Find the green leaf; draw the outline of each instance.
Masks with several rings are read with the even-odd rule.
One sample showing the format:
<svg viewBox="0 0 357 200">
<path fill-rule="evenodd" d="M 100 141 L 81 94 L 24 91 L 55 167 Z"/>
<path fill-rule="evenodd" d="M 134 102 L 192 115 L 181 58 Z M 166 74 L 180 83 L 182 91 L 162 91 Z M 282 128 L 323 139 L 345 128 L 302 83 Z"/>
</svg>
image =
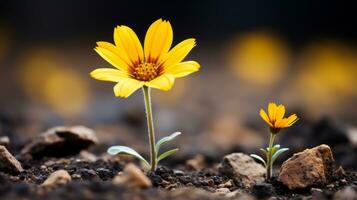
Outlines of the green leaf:
<svg viewBox="0 0 357 200">
<path fill-rule="evenodd" d="M 281 149 L 280 149 L 273 154 L 272 159 L 272 163 L 276 160 L 278 156 L 279 156 L 284 152 L 289 150 L 289 148 L 283 148 Z"/>
<path fill-rule="evenodd" d="M 158 157 L 157 162 L 158 162 L 167 157 L 175 153 L 180 149 L 177 148 L 175 149 L 174 149 L 167 151 L 163 153 Z"/>
<path fill-rule="evenodd" d="M 158 154 L 160 147 L 170 141 L 174 139 L 182 133 L 180 132 L 174 132 L 176 133 L 172 133 L 171 135 L 161 138 L 158 142 L 157 140 L 156 147 L 156 154 Z"/>
<path fill-rule="evenodd" d="M 280 148 L 280 146 L 278 143 L 276 146 L 275 144 L 273 148 L 272 149 L 272 155 L 274 155 L 276 151 L 277 152 Z"/>
<path fill-rule="evenodd" d="M 267 166 L 266 161 L 265 163 L 264 159 L 259 156 L 255 154 L 250 154 L 250 156 L 258 160 L 263 163 L 265 167 Z"/>
<path fill-rule="evenodd" d="M 129 147 L 125 146 L 111 146 L 107 151 L 107 153 L 111 155 L 122 154 L 129 155 L 133 156 L 137 158 L 143 162 L 149 167 L 150 167 L 150 164 L 138 153 L 133 149 Z"/>
<path fill-rule="evenodd" d="M 268 153 L 265 149 L 261 148 L 260 147 L 260 152 L 261 150 L 264 154 L 265 155 L 269 154 Z"/>
</svg>

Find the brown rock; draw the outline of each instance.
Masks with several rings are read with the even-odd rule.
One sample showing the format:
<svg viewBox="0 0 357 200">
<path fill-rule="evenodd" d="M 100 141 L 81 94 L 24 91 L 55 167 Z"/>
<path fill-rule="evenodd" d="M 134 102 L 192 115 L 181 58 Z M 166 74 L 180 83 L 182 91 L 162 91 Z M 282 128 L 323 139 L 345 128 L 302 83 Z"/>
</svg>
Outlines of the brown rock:
<svg viewBox="0 0 357 200">
<path fill-rule="evenodd" d="M 329 146 L 323 144 L 311 149 L 307 149 L 302 152 L 296 153 L 290 158 L 284 162 L 281 168 L 278 179 L 280 181 L 290 189 L 306 188 L 312 186 L 319 184 L 326 184 L 333 173 L 334 161 L 331 150 Z"/>
<path fill-rule="evenodd" d="M 233 154 L 226 155 L 221 162 L 220 166 L 219 167 L 219 172 L 231 178 L 236 182 L 244 187 L 249 187 L 253 184 L 255 183 L 259 183 L 264 181 L 265 171 L 266 173 L 265 168 L 261 165 L 254 161 L 254 159 L 247 155 L 242 153 L 231 153 Z"/>
<path fill-rule="evenodd" d="M 124 186 L 133 189 L 143 189 L 148 188 L 152 186 L 151 180 L 136 166 L 135 165 L 130 163 L 124 168 L 123 172 L 117 173 L 119 174 L 115 176 L 113 180 L 113 184 L 121 186 Z"/>
<path fill-rule="evenodd" d="M 22 171 L 23 171 L 23 169 L 20 163 L 4 146 L 0 145 L 0 170 L 7 173 L 13 174 L 17 174 Z"/>
<path fill-rule="evenodd" d="M 50 129 L 33 139 L 31 143 L 25 146 L 22 150 L 21 154 L 29 154 L 35 157 L 51 156 L 58 157 L 77 154 L 82 150 L 86 149 L 95 144 L 99 142 L 96 136 L 94 131 L 86 127 L 82 126 L 74 126 L 72 127 L 55 127 Z"/>
<path fill-rule="evenodd" d="M 67 171 L 65 170 L 60 170 L 53 172 L 44 182 L 41 186 L 45 187 L 49 187 L 51 188 L 56 187 L 67 184 L 67 183 L 71 181 L 71 177 Z"/>
<path fill-rule="evenodd" d="M 193 158 L 186 161 L 186 167 L 188 170 L 192 170 L 197 171 L 204 169 L 206 164 L 205 163 L 205 158 L 204 156 L 199 154 L 200 155 L 197 155 Z"/>
</svg>

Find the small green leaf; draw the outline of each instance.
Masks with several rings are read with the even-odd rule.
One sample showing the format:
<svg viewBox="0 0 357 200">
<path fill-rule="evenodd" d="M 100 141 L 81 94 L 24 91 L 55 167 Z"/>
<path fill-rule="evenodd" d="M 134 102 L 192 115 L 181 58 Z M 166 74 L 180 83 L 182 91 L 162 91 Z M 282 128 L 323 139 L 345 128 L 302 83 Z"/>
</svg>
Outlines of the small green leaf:
<svg viewBox="0 0 357 200">
<path fill-rule="evenodd" d="M 171 135 L 161 138 L 156 144 L 156 154 L 158 154 L 160 147 L 170 141 L 174 139 L 182 133 L 180 132 L 174 132 L 176 133 L 172 133 Z"/>
<path fill-rule="evenodd" d="M 275 144 L 273 148 L 272 149 L 272 153 L 270 154 L 274 155 L 276 151 L 277 152 L 280 148 L 280 146 L 278 143 L 276 146 Z"/>
<path fill-rule="evenodd" d="M 262 148 L 260 148 L 260 152 L 261 151 L 265 154 L 263 155 L 267 155 L 268 152 L 266 152 L 268 151 Z"/>
<path fill-rule="evenodd" d="M 175 153 L 180 149 L 177 148 L 175 149 L 174 149 L 167 151 L 163 153 L 158 157 L 157 162 L 158 162 L 167 157 Z"/>
<path fill-rule="evenodd" d="M 125 146 L 111 146 L 107 151 L 108 154 L 112 155 L 121 154 L 130 155 L 135 157 L 142 161 L 149 167 L 150 167 L 150 164 L 138 153 L 133 149 L 129 147 Z"/>
<path fill-rule="evenodd" d="M 289 150 L 289 148 L 283 148 L 281 149 L 280 149 L 273 154 L 272 159 L 272 163 L 276 160 L 278 156 L 279 156 L 284 152 Z"/>
<path fill-rule="evenodd" d="M 265 163 L 264 159 L 259 156 L 255 154 L 250 154 L 250 156 L 258 160 L 263 163 L 265 167 L 267 166 L 266 161 Z"/>
</svg>

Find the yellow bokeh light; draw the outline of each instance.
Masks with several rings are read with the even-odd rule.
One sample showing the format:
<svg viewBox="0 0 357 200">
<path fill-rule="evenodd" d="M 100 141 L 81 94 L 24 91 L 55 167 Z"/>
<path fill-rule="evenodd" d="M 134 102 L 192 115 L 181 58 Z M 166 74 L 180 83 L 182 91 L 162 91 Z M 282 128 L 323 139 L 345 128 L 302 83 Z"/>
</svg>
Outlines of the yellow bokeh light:
<svg viewBox="0 0 357 200">
<path fill-rule="evenodd" d="M 238 78 L 248 83 L 254 84 L 258 86 L 264 86 L 273 84 L 280 80 L 285 73 L 289 60 L 289 53 L 284 43 L 277 37 L 272 34 L 265 32 L 251 32 L 235 39 L 232 43 L 228 53 L 228 60 L 229 64 L 233 69 Z"/>
<path fill-rule="evenodd" d="M 342 44 L 331 42 L 325 42 L 323 43 L 318 43 L 310 45 L 302 54 L 298 67 L 299 71 L 294 82 L 294 90 L 299 91 L 300 97 L 308 107 L 317 107 L 313 105 L 318 104 L 320 108 L 338 109 L 340 104 L 343 99 L 357 95 L 357 90 L 353 87 L 357 82 L 355 78 L 357 75 L 356 51 Z"/>
<path fill-rule="evenodd" d="M 81 73 L 68 67 L 68 65 L 53 51 L 46 49 L 36 49 L 25 54 L 26 56 L 21 59 L 19 65 L 21 67 L 19 71 L 19 77 L 21 85 L 26 95 L 35 102 L 48 106 L 55 112 L 63 117 L 67 117 L 78 114 L 87 106 L 89 95 L 89 86 L 85 79 Z"/>
</svg>

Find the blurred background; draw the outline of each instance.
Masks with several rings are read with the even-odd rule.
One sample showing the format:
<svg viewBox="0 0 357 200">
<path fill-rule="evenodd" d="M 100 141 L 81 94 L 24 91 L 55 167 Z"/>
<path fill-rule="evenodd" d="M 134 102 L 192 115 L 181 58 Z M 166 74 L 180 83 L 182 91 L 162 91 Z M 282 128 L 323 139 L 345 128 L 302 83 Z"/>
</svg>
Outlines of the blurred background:
<svg viewBox="0 0 357 200">
<path fill-rule="evenodd" d="M 105 145 L 118 143 L 133 146 L 143 152 L 147 152 L 146 127 L 143 98 L 140 90 L 127 99 L 115 98 L 112 89 L 115 84 L 93 80 L 88 73 L 95 68 L 110 67 L 93 49 L 97 41 L 113 41 L 113 30 L 116 25 L 126 25 L 134 29 L 142 40 L 151 22 L 159 18 L 167 19 L 171 22 L 174 32 L 174 44 L 190 37 L 196 38 L 198 43 L 187 59 L 197 60 L 203 66 L 199 72 L 177 80 L 172 90 L 166 92 L 154 90 L 152 95 L 156 130 L 159 137 L 178 131 L 185 133 L 180 139 L 181 154 L 202 152 L 208 155 L 240 149 L 249 151 L 265 144 L 268 136 L 267 127 L 258 115 L 260 108 L 266 108 L 269 101 L 286 104 L 288 114 L 297 113 L 301 119 L 293 128 L 283 132 L 279 140 L 292 148 L 292 152 L 321 143 L 336 145 L 336 151 L 342 155 L 352 152 L 352 157 L 339 159 L 348 166 L 355 167 L 356 151 L 357 123 L 356 101 L 357 97 L 357 5 L 356 1 L 193 1 L 103 1 L 81 0 L 71 1 L 21 0 L 1 0 L 0 8 L 0 135 L 15 135 L 23 141 L 52 126 L 79 124 L 94 128 Z M 342 148 L 347 143 L 351 146 L 347 149 Z"/>
</svg>

